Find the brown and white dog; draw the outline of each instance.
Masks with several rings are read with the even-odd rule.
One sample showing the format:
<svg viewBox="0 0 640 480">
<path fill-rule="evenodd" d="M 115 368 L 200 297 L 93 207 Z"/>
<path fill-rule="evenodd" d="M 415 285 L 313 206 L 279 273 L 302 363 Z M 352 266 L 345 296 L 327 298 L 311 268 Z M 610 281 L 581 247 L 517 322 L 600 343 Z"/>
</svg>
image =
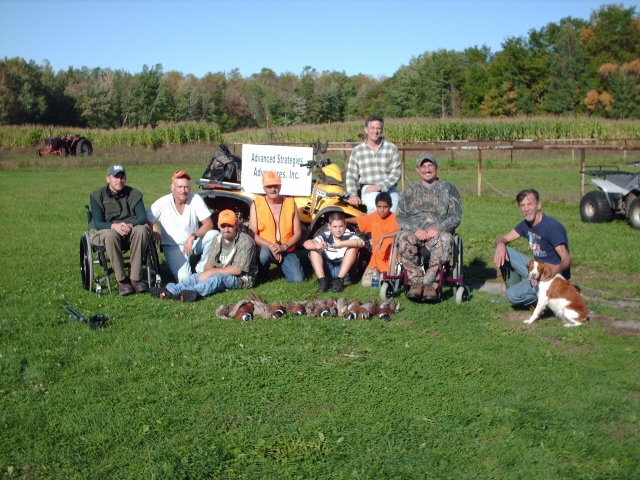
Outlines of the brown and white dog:
<svg viewBox="0 0 640 480">
<path fill-rule="evenodd" d="M 537 292 L 538 300 L 536 307 L 531 317 L 523 322 L 529 324 L 538 319 L 548 306 L 562 322 L 565 327 L 580 326 L 589 319 L 588 312 L 585 302 L 577 288 L 560 274 L 556 274 L 551 280 L 541 281 L 540 278 L 550 276 L 551 272 L 548 264 L 537 260 L 532 260 L 527 263 L 528 274 L 531 284 Z"/>
</svg>

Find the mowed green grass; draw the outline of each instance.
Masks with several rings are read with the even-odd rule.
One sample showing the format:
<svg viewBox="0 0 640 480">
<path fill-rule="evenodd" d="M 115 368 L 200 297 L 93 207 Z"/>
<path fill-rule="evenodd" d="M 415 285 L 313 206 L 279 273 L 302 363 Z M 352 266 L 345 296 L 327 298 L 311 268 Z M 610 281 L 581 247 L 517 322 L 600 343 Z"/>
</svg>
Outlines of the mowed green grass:
<svg viewBox="0 0 640 480">
<path fill-rule="evenodd" d="M 457 184 L 463 194 L 464 216 L 459 232 L 464 242 L 466 274 L 470 283 L 497 282 L 492 262 L 493 240 L 521 219 L 512 197 L 520 188 L 537 187 L 543 196 L 543 210 L 566 224 L 574 258 L 574 279 L 588 295 L 592 321 L 583 328 L 566 329 L 550 315 L 528 327 L 521 323 L 531 313 L 490 301 L 499 296 L 474 289 L 470 303 L 457 305 L 449 292 L 437 306 L 402 303 L 402 311 L 390 322 L 300 318 L 243 322 L 216 319 L 214 312 L 218 304 L 238 301 L 247 291 L 226 292 L 193 304 L 157 300 L 146 295 L 97 297 L 81 288 L 77 245 L 87 223 L 83 207 L 90 191 L 103 183 L 105 168 L 0 171 L 0 472 L 9 478 L 239 478 L 432 479 L 475 478 L 500 479 L 631 479 L 640 478 L 640 337 L 614 328 L 613 320 L 640 320 L 637 304 L 640 293 L 637 248 L 640 233 L 621 220 L 602 225 L 582 224 L 578 210 L 579 175 L 576 167 L 551 160 L 538 163 L 499 164 L 485 171 L 485 179 L 501 191 L 476 197 L 477 175 L 472 165 L 441 164 L 441 177 Z M 169 176 L 180 164 L 145 165 L 141 159 L 128 169 L 129 183 L 143 190 L 147 204 L 168 192 Z M 274 275 L 270 282 L 258 285 L 254 291 L 268 300 L 307 299 L 315 290 L 315 278 L 302 285 L 291 285 Z M 59 308 L 64 300 L 86 315 L 102 313 L 111 319 L 104 329 L 92 330 L 84 323 L 70 321 Z M 348 284 L 346 297 L 368 299 L 372 291 Z"/>
</svg>

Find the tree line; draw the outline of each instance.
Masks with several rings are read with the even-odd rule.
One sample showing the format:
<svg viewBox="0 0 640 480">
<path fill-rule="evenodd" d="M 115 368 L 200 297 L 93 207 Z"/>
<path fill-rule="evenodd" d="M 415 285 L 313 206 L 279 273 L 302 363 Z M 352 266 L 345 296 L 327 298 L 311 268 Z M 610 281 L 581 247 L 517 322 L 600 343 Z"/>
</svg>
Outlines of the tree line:
<svg viewBox="0 0 640 480">
<path fill-rule="evenodd" d="M 161 64 L 143 67 L 141 72 L 132 74 L 123 70 L 75 68 L 55 72 L 46 60 L 42 65 L 16 57 L 0 59 L 0 125 L 39 124 L 89 128 L 154 127 L 161 122 L 209 122 L 217 124 L 223 133 L 243 128 L 325 123 L 361 119 L 372 113 L 393 117 L 435 117 L 446 118 L 589 114 L 613 119 L 640 118 L 640 14 L 632 7 L 610 4 L 593 11 L 589 20 L 568 17 L 520 37 L 509 37 L 502 44 L 502 50 L 494 53 L 486 46 L 468 48 L 461 52 L 450 50 L 427 52 L 412 58 L 391 77 L 378 79 L 362 74 L 350 76 L 338 71 L 318 71 L 308 65 L 299 75 L 288 72 L 278 74 L 268 68 L 244 78 L 237 69 L 228 72 L 208 73 L 201 78 L 175 71 L 164 72 Z"/>
</svg>

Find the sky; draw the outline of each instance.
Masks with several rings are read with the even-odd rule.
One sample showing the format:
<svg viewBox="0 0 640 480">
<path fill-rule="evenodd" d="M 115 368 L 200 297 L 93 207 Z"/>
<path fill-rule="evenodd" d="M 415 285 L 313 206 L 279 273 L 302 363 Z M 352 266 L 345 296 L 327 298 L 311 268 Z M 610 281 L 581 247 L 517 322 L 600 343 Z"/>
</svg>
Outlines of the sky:
<svg viewBox="0 0 640 480">
<path fill-rule="evenodd" d="M 0 58 L 22 57 L 42 65 L 47 61 L 55 71 L 75 67 L 122 69 L 132 74 L 140 72 L 144 65 L 162 64 L 164 72 L 177 71 L 201 78 L 208 73 L 229 72 L 237 68 L 244 78 L 268 68 L 278 74 L 289 72 L 299 75 L 307 65 L 319 71 L 340 71 L 349 76 L 363 74 L 376 78 L 390 77 L 401 67 L 424 52 L 442 49 L 460 51 L 470 47 L 487 45 L 493 53 L 502 50 L 501 44 L 509 37 L 527 37 L 530 30 L 538 30 L 567 16 L 588 20 L 592 12 L 602 5 L 621 1 L 563 0 L 389 0 L 181 0 L 0 0 Z M 638 2 L 624 1 L 625 8 L 633 6 L 640 12 Z"/>
</svg>

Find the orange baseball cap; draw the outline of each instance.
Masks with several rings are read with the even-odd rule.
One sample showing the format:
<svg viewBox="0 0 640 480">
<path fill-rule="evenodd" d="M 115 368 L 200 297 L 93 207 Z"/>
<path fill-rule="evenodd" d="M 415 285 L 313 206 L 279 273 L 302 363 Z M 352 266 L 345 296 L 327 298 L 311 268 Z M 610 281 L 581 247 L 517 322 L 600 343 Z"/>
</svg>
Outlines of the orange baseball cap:
<svg viewBox="0 0 640 480">
<path fill-rule="evenodd" d="M 237 223 L 237 218 L 235 214 L 232 210 L 227 209 L 220 212 L 218 218 L 218 226 L 225 224 L 232 225 L 236 225 Z"/>
<path fill-rule="evenodd" d="M 281 182 L 281 178 L 277 172 L 273 171 L 268 171 L 263 174 L 262 178 L 262 182 L 263 186 L 272 185 L 281 185 L 282 181 Z"/>
<path fill-rule="evenodd" d="M 182 170 L 178 170 L 180 171 L 176 171 L 172 176 L 172 180 L 176 179 L 177 178 L 186 178 L 187 180 L 191 180 L 192 178 L 189 174 Z"/>
</svg>

